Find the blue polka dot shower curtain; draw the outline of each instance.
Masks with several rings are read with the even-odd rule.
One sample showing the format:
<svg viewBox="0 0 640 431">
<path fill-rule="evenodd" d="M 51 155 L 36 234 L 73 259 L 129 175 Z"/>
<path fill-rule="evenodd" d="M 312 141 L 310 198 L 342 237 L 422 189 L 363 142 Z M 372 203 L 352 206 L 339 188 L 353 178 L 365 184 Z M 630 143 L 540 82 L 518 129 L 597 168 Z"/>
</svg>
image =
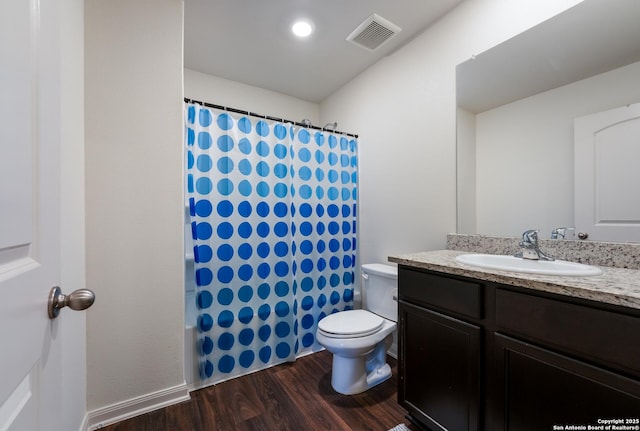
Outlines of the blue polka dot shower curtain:
<svg viewBox="0 0 640 431">
<path fill-rule="evenodd" d="M 187 182 L 195 258 L 199 372 L 202 379 L 214 383 L 288 361 L 308 352 L 319 350 L 315 335 L 318 321 L 328 314 L 352 308 L 356 257 L 357 141 L 344 135 L 310 129 L 272 120 L 214 109 L 187 102 L 185 106 Z"/>
</svg>

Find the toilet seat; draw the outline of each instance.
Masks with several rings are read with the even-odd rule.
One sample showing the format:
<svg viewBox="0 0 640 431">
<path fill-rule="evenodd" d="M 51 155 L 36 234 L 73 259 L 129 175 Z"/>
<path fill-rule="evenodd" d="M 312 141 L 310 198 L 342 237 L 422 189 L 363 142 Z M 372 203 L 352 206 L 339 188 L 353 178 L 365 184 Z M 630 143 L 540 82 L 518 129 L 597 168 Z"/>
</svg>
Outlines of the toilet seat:
<svg viewBox="0 0 640 431">
<path fill-rule="evenodd" d="M 384 324 L 385 319 L 369 311 L 359 309 L 339 312 L 325 317 L 318 324 L 318 330 L 326 336 L 332 338 L 350 338 L 365 337 L 379 331 Z"/>
</svg>

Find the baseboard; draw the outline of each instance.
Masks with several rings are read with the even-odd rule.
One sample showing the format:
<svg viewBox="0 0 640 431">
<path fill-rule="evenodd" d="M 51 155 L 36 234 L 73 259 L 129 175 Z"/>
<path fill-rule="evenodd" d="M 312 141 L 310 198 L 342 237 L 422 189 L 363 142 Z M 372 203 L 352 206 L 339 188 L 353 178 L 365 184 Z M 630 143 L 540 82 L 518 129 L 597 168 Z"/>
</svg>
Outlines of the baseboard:
<svg viewBox="0 0 640 431">
<path fill-rule="evenodd" d="M 79 429 L 79 431 L 87 431 L 88 429 L 88 419 L 89 421 L 88 413 L 85 413 L 83 420 Z"/>
<path fill-rule="evenodd" d="M 108 425 L 162 408 L 185 401 L 190 399 L 188 388 L 186 384 L 182 384 L 177 386 L 131 399 L 89 412 L 85 421 L 85 431 L 90 430 L 96 430 Z"/>
</svg>

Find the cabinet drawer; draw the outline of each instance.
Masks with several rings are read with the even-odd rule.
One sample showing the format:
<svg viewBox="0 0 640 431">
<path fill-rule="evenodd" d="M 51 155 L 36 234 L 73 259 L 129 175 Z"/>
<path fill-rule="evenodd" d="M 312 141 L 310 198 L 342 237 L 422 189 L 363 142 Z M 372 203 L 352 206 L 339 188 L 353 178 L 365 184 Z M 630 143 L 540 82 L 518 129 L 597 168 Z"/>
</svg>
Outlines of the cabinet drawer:
<svg viewBox="0 0 640 431">
<path fill-rule="evenodd" d="M 618 313 L 502 289 L 496 289 L 496 324 L 499 331 L 526 337 L 565 352 L 636 375 L 640 375 L 638 368 L 640 361 L 640 344 L 637 339 L 640 332 L 640 318 Z"/>
<path fill-rule="evenodd" d="M 469 317 L 478 319 L 482 318 L 482 284 L 478 283 L 441 276 L 399 267 L 399 297 L 406 301 L 434 307 Z"/>
</svg>

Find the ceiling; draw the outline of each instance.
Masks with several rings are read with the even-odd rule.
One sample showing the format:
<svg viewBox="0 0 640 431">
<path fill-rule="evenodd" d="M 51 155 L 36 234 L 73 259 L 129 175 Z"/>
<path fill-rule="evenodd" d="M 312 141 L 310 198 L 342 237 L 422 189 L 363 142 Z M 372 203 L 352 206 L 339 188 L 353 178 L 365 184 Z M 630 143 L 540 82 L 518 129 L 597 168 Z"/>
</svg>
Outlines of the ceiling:
<svg viewBox="0 0 640 431">
<path fill-rule="evenodd" d="M 204 0 L 185 0 L 184 66 L 196 71 L 289 95 L 307 101 L 319 103 L 367 68 L 407 43 L 460 3 L 461 0 Z M 374 13 L 400 27 L 402 31 L 371 52 L 345 40 L 362 22 Z M 301 17 L 309 19 L 315 24 L 315 32 L 307 39 L 296 38 L 289 30 L 293 20 Z"/>
</svg>

